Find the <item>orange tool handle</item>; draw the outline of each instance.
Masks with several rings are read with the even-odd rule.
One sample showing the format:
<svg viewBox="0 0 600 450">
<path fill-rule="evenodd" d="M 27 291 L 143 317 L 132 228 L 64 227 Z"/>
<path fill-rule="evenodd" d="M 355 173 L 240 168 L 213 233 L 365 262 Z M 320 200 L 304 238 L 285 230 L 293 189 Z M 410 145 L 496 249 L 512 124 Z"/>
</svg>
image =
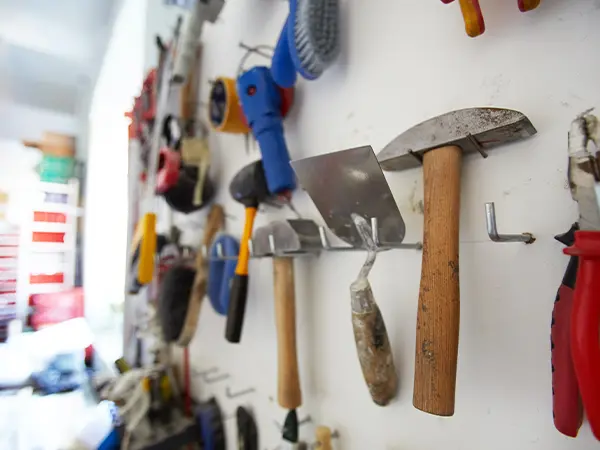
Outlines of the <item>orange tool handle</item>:
<svg viewBox="0 0 600 450">
<path fill-rule="evenodd" d="M 235 274 L 231 286 L 225 336 L 230 343 L 236 343 L 240 342 L 244 318 L 247 299 L 248 281 L 249 243 L 251 237 L 257 208 L 253 207 L 248 207 L 245 211 L 245 222 Z"/>
<path fill-rule="evenodd" d="M 540 5 L 541 1 L 542 0 L 518 0 L 518 5 L 521 12 L 527 12 L 532 10 L 536 8 Z"/>
</svg>

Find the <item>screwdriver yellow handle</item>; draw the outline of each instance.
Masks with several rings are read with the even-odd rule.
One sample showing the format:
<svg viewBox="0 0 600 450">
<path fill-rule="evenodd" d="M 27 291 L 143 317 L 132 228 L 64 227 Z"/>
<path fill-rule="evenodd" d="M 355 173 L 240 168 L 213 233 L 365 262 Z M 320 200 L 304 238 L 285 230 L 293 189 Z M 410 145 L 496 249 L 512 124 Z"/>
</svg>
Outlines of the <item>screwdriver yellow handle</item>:
<svg viewBox="0 0 600 450">
<path fill-rule="evenodd" d="M 142 284 L 148 284 L 152 280 L 154 267 L 154 261 L 156 250 L 157 239 L 156 232 L 156 215 L 153 213 L 146 213 L 142 219 L 142 236 L 140 246 L 140 250 L 138 270 L 138 281 Z"/>
</svg>

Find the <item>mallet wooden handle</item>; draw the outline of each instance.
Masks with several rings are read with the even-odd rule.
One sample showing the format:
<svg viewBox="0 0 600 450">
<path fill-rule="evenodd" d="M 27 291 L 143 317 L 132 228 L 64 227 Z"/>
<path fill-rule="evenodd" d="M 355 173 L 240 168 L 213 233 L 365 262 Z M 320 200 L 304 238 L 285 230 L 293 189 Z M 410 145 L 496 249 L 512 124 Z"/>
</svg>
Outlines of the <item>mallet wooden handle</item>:
<svg viewBox="0 0 600 450">
<path fill-rule="evenodd" d="M 274 273 L 275 312 L 277 336 L 278 358 L 278 401 L 281 407 L 288 409 L 295 409 L 301 406 L 302 400 L 299 377 L 296 344 L 295 295 L 293 259 L 287 258 L 273 257 Z"/>
<path fill-rule="evenodd" d="M 462 152 L 459 147 L 449 146 L 425 152 L 423 159 L 424 179 L 424 237 L 421 280 L 417 319 L 415 375 L 413 401 L 414 407 L 429 413 L 442 416 L 451 416 L 454 412 L 460 313 L 459 282 L 459 227 L 460 205 L 460 179 Z"/>
</svg>

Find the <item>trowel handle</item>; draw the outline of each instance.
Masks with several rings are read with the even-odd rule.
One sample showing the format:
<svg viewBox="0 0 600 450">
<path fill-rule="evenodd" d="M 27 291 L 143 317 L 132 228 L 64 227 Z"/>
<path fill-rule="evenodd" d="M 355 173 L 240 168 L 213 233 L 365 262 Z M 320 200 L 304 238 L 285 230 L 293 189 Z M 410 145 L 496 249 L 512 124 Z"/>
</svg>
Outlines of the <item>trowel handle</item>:
<svg viewBox="0 0 600 450">
<path fill-rule="evenodd" d="M 394 364 L 392 352 L 385 324 L 378 306 L 373 302 L 369 310 L 361 312 L 352 311 L 352 321 L 357 352 L 363 375 L 373 401 L 380 406 L 385 406 L 396 396 L 398 385 L 398 379 Z"/>
<path fill-rule="evenodd" d="M 249 243 L 252 234 L 253 226 L 257 210 L 255 207 L 248 207 L 245 211 L 245 222 L 235 274 L 231 285 L 226 328 L 226 339 L 232 343 L 240 343 L 244 318 L 247 299 L 248 281 Z"/>
<path fill-rule="evenodd" d="M 281 407 L 288 409 L 296 409 L 301 406 L 302 402 L 297 356 L 296 339 L 295 298 L 293 258 L 274 257 L 273 261 L 274 273 L 275 308 L 278 355 L 278 401 Z"/>
<path fill-rule="evenodd" d="M 424 236 L 421 279 L 417 318 L 415 373 L 413 403 L 416 408 L 429 413 L 442 416 L 451 416 L 454 412 L 460 313 L 459 278 L 459 237 L 461 149 L 455 146 L 449 146 L 426 152 L 423 156 L 424 184 Z"/>
</svg>

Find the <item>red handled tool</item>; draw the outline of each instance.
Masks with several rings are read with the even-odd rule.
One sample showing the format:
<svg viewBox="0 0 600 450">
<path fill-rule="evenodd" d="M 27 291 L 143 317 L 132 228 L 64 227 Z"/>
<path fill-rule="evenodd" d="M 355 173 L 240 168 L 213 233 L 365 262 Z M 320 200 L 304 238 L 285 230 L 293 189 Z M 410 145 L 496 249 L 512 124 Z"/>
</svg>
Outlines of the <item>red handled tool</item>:
<svg viewBox="0 0 600 450">
<path fill-rule="evenodd" d="M 583 410 L 571 352 L 571 321 L 574 292 L 576 281 L 578 265 L 578 257 L 571 256 L 561 284 L 556 295 L 552 317 L 551 333 L 552 367 L 553 417 L 556 429 L 569 437 L 576 437 L 583 420 Z M 554 238 L 567 246 L 573 245 L 575 240 L 575 233 L 579 228 L 576 222 L 567 232 Z"/>
<path fill-rule="evenodd" d="M 575 243 L 563 252 L 579 259 L 578 264 L 570 323 L 570 341 L 573 365 L 584 409 L 592 430 L 596 438 L 600 440 L 600 341 L 599 337 L 600 325 L 600 211 L 597 194 L 600 184 L 600 171 L 596 155 L 598 150 L 598 118 L 586 112 L 573 121 L 569 135 L 569 164 L 568 177 L 573 199 L 577 201 L 579 209 L 579 222 L 580 231 L 575 232 Z M 591 142 L 596 146 L 593 153 L 588 149 Z"/>
</svg>

